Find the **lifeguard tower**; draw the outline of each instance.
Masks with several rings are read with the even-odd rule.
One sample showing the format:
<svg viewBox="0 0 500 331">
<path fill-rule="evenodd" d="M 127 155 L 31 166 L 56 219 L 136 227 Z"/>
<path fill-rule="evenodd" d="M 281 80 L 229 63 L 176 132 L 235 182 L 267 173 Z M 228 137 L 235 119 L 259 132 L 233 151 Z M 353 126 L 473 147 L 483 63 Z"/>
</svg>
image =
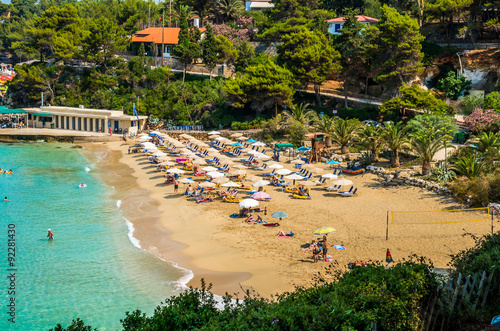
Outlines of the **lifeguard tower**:
<svg viewBox="0 0 500 331">
<path fill-rule="evenodd" d="M 321 161 L 321 151 L 325 146 L 325 138 L 326 134 L 319 132 L 315 132 L 317 133 L 310 133 L 305 136 L 310 139 L 311 143 L 311 153 L 309 159 L 309 163 Z"/>
</svg>

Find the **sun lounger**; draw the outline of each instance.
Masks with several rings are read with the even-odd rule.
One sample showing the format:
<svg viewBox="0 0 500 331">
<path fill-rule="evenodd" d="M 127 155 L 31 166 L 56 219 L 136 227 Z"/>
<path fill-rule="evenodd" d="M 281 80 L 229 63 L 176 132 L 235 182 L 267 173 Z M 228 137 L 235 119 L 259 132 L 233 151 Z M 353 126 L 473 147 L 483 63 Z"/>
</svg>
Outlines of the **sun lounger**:
<svg viewBox="0 0 500 331">
<path fill-rule="evenodd" d="M 349 190 L 350 191 L 339 191 L 340 194 L 349 193 L 351 193 L 354 187 L 352 185 Z"/>
<path fill-rule="evenodd" d="M 271 177 L 275 175 L 275 173 L 276 169 L 272 169 L 274 170 L 270 173 L 265 173 L 261 174 L 262 176 Z"/>
<path fill-rule="evenodd" d="M 340 188 L 340 186 L 335 185 L 332 187 L 326 187 L 324 188 L 328 191 L 338 191 Z"/>
<path fill-rule="evenodd" d="M 357 188 L 353 190 L 355 191 L 349 192 L 345 192 L 341 194 L 344 196 L 354 196 L 356 194 L 357 190 L 357 189 Z"/>
<path fill-rule="evenodd" d="M 317 181 L 312 181 L 318 185 L 323 185 L 325 183 L 326 179 L 327 178 L 323 178 Z"/>
</svg>

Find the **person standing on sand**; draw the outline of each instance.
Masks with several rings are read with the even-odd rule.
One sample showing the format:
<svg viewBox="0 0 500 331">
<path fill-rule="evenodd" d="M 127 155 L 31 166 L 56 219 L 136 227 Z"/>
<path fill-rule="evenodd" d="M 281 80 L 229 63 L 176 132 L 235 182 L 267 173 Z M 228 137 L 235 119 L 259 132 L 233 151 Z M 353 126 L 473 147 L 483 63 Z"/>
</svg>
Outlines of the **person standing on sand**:
<svg viewBox="0 0 500 331">
<path fill-rule="evenodd" d="M 48 233 L 47 237 L 50 238 L 47 240 L 51 241 L 49 240 L 53 240 L 54 235 L 52 231 L 50 230 L 52 229 L 48 229 Z"/>
<path fill-rule="evenodd" d="M 326 257 L 327 259 L 328 244 L 326 236 L 323 236 L 322 247 L 323 262 L 327 262 Z"/>
<path fill-rule="evenodd" d="M 177 194 L 178 192 L 179 182 L 175 179 L 174 180 L 174 192 L 172 193 Z"/>
</svg>

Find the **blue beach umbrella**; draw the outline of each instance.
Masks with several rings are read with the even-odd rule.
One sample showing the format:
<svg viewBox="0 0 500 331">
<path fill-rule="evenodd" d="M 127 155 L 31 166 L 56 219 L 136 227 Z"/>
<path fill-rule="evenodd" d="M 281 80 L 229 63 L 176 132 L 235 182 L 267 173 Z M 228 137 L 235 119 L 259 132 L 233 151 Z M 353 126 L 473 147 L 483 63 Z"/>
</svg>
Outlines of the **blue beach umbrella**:
<svg viewBox="0 0 500 331">
<path fill-rule="evenodd" d="M 342 163 L 337 161 L 332 160 L 327 162 L 324 164 L 330 165 L 334 165 Z"/>
<path fill-rule="evenodd" d="M 279 218 L 281 221 L 283 217 L 284 218 L 288 217 L 288 214 L 287 214 L 283 212 L 276 212 L 272 214 L 271 217 L 278 218 Z"/>
<path fill-rule="evenodd" d="M 310 149 L 310 148 L 303 146 L 298 148 L 297 147 L 296 151 L 309 151 Z"/>
<path fill-rule="evenodd" d="M 230 145 L 234 146 L 243 146 L 241 143 L 237 142 Z"/>
<path fill-rule="evenodd" d="M 257 141 L 253 139 L 248 139 L 250 140 L 245 141 L 245 143 L 256 143 Z"/>
</svg>

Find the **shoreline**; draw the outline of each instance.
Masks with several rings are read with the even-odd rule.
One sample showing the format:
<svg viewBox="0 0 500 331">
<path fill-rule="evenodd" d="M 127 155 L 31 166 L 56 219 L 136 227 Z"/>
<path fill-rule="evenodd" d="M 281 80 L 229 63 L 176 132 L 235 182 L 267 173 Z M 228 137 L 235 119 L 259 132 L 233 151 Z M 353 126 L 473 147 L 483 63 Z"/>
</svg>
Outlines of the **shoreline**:
<svg viewBox="0 0 500 331">
<path fill-rule="evenodd" d="M 121 203 L 120 209 L 124 218 L 133 228 L 133 233 L 128 225 L 128 235 L 132 245 L 147 252 L 185 272 L 184 276 L 174 282 L 182 288 L 189 286 L 200 288 L 201 281 L 203 277 L 207 284 L 213 283 L 212 292 L 218 295 L 231 294 L 242 291 L 241 283 L 252 276 L 248 273 L 242 272 L 233 272 L 229 270 L 219 271 L 208 270 L 191 263 L 193 259 L 184 252 L 188 247 L 187 243 L 177 240 L 172 231 L 182 232 L 183 224 L 188 223 L 193 219 L 198 220 L 203 217 L 202 212 L 190 206 L 182 198 L 182 194 L 171 198 L 163 196 L 161 185 L 156 191 L 144 183 L 150 181 L 148 168 L 155 170 L 155 166 L 141 164 L 145 161 L 137 163 L 132 157 L 127 163 L 123 158 L 129 145 L 123 142 L 82 144 L 87 152 L 94 153 L 100 148 L 108 150 L 109 159 L 96 165 L 104 174 L 99 178 L 108 185 L 114 187 Z M 119 181 L 107 178 L 106 173 L 120 171 Z M 133 180 L 123 183 L 122 178 L 130 177 Z M 132 188 L 137 192 L 129 193 Z"/>
<path fill-rule="evenodd" d="M 291 216 L 280 222 L 282 226 L 277 229 L 246 224 L 227 216 L 238 210 L 237 205 L 218 201 L 199 205 L 181 195 L 172 195 L 173 187 L 164 185 L 164 173 L 159 171 L 141 154 L 127 154 L 129 143 L 116 142 L 100 144 L 90 144 L 84 146 L 102 146 L 110 151 L 114 158 L 114 171 L 123 172 L 123 176 L 130 179 L 125 183 L 116 183 L 117 192 L 124 192 L 128 196 L 131 190 L 139 190 L 143 204 L 136 203 L 137 192 L 127 199 L 123 199 L 121 208 L 124 216 L 135 228 L 134 237 L 139 240 L 143 249 L 172 264 L 192 271 L 194 276 L 186 285 L 199 288 L 202 277 L 207 284 L 213 283 L 211 291 L 218 295 L 239 293 L 240 298 L 244 291 L 254 289 L 260 296 L 267 297 L 293 290 L 297 286 L 310 286 L 315 276 L 328 274 L 327 268 L 345 270 L 348 262 L 354 260 L 385 261 L 385 252 L 389 247 L 395 262 L 414 254 L 431 259 L 436 267 L 445 268 L 450 259 L 450 255 L 474 245 L 474 239 L 462 236 L 465 232 L 480 235 L 490 232 L 488 222 L 453 224 L 415 225 L 390 225 L 389 240 L 385 240 L 387 210 L 440 210 L 456 208 L 457 204 L 452 199 L 419 188 L 397 187 L 382 188 L 376 176 L 371 174 L 350 177 L 361 190 L 357 197 L 346 198 L 327 193 L 319 187 L 311 187 L 312 200 L 291 200 L 289 195 L 274 187 L 266 187 L 273 199 L 264 203 L 270 212 L 283 211 Z M 310 254 L 299 251 L 303 245 L 316 237 L 311 232 L 320 226 L 334 226 L 337 232 L 328 236 L 330 244 L 343 244 L 347 249 L 342 251 L 328 249 L 335 263 L 313 263 Z M 277 230 L 292 231 L 296 234 L 294 238 L 276 238 Z M 267 221 L 274 220 L 265 215 Z"/>
</svg>

